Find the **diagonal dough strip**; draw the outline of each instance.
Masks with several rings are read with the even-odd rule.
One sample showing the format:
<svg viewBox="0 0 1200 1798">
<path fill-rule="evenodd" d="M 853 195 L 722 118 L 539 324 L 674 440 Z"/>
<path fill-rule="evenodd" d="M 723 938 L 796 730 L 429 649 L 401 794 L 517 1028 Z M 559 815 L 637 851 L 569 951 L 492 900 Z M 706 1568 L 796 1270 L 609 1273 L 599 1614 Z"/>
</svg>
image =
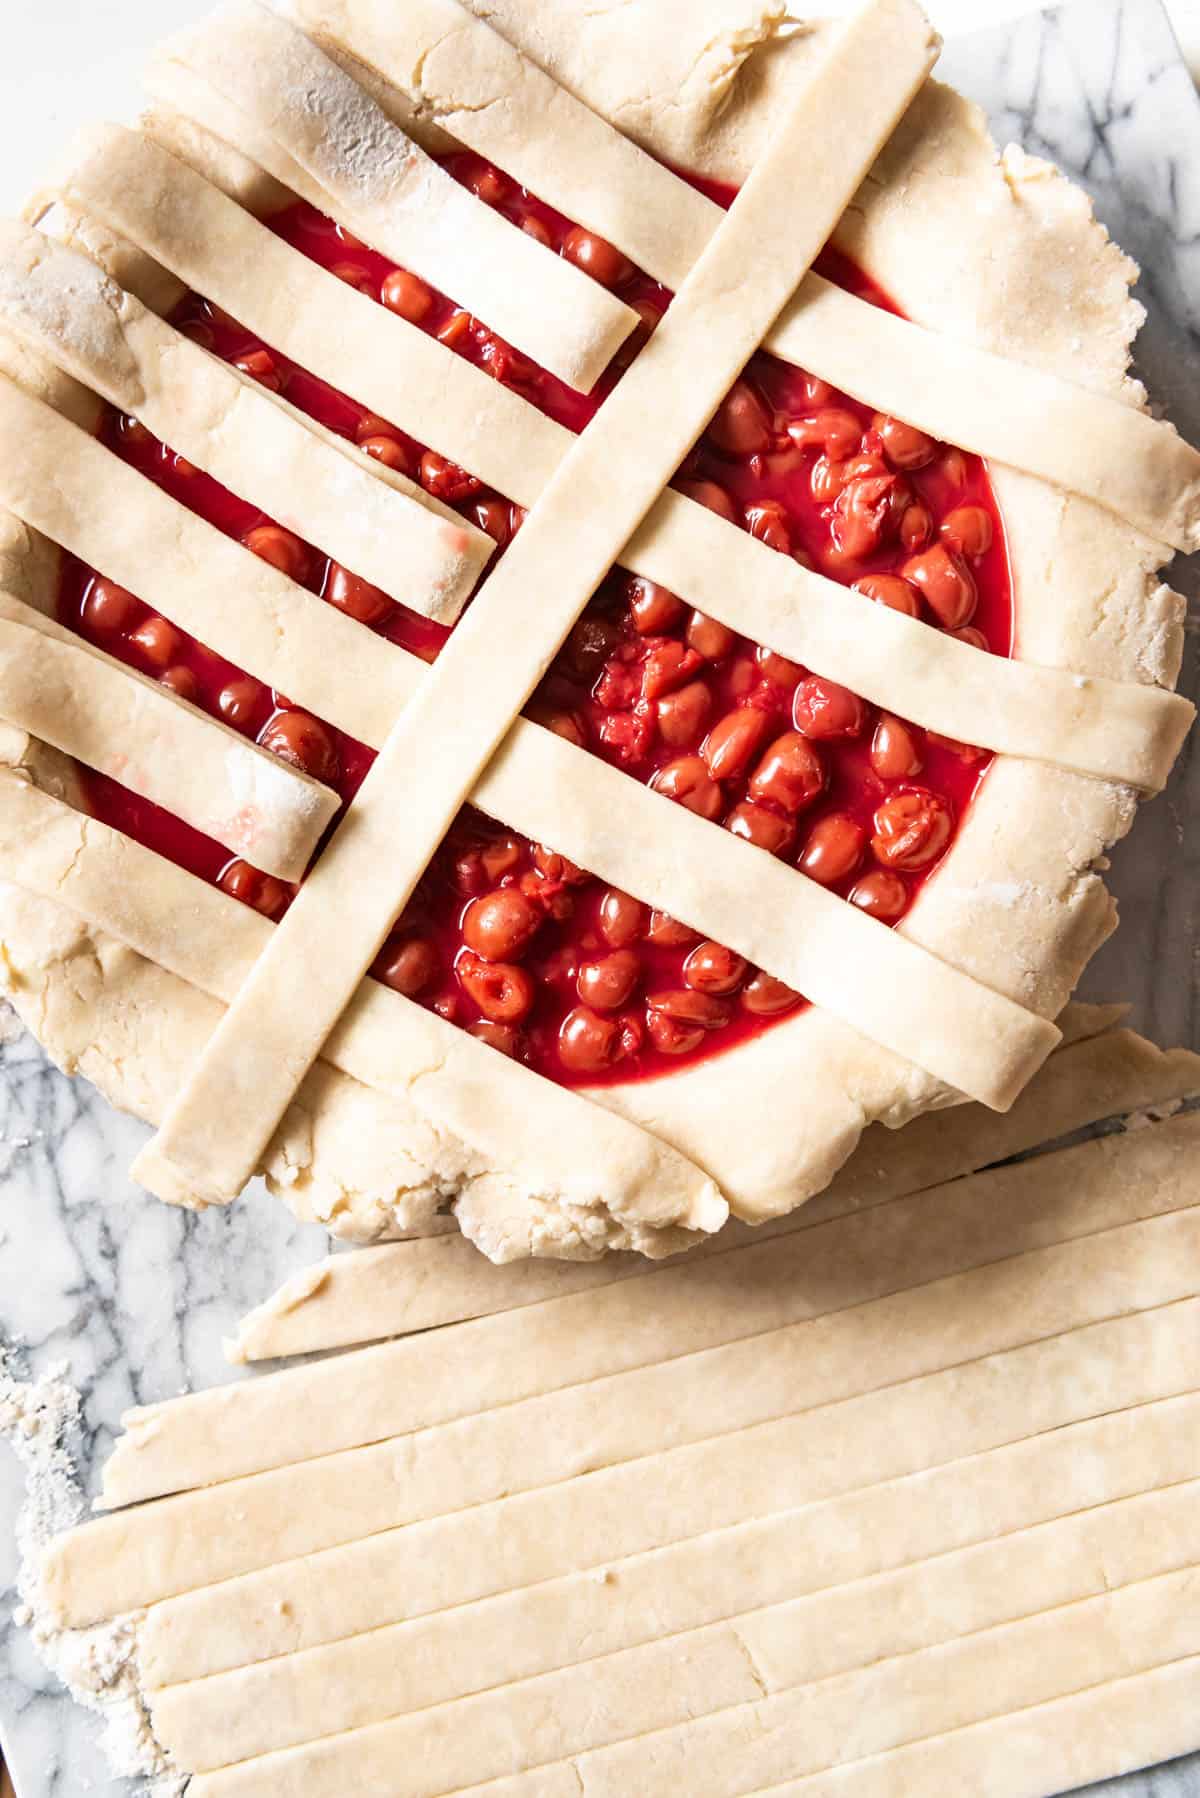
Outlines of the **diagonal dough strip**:
<svg viewBox="0 0 1200 1798">
<path fill-rule="evenodd" d="M 447 1334 L 382 1345 L 359 1358 L 354 1392 L 347 1394 L 340 1362 L 287 1371 L 268 1382 L 229 1386 L 126 1414 L 126 1432 L 106 1466 L 102 1499 L 107 1507 L 132 1503 L 173 1490 L 210 1484 L 466 1418 L 488 1418 L 504 1408 L 559 1393 L 562 1403 L 545 1407 L 565 1434 L 571 1390 L 585 1388 L 592 1402 L 575 1413 L 582 1429 L 591 1415 L 599 1441 L 600 1394 L 608 1392 L 618 1433 L 629 1428 L 620 1410 L 621 1379 L 643 1371 L 652 1382 L 680 1382 L 675 1428 L 681 1432 L 690 1413 L 686 1385 L 701 1364 L 715 1383 L 719 1369 L 752 1366 L 773 1331 L 792 1329 L 800 1345 L 813 1322 L 908 1291 L 928 1297 L 894 1305 L 883 1317 L 934 1304 L 943 1322 L 928 1342 L 899 1350 L 898 1367 L 919 1356 L 982 1353 L 1004 1323 L 986 1318 L 966 1349 L 948 1291 L 929 1293 L 929 1287 L 979 1268 L 1154 1219 L 1156 1209 L 1187 1212 L 1195 1197 L 1188 1162 L 1200 1149 L 1200 1116 L 1192 1115 L 1129 1144 L 1091 1143 L 1044 1158 L 1037 1167 L 995 1170 L 857 1215 L 697 1262 L 691 1258 L 640 1279 L 479 1321 Z M 773 1403 L 764 1374 L 743 1395 L 729 1373 L 733 1423 L 746 1418 L 738 1407 Z M 830 1399 L 825 1370 L 797 1372 L 791 1390 L 810 1404 Z M 1131 1184 L 1120 1191 L 1111 1175 L 1118 1165 L 1128 1170 Z M 649 1373 L 669 1361 L 675 1374 Z M 1078 1303 L 1103 1303 L 1098 1292 Z"/>
<path fill-rule="evenodd" d="M 368 458 L 254 381 L 190 341 L 103 274 L 93 261 L 25 226 L 0 220 L 0 323 L 113 405 L 141 420 L 155 435 L 206 473 L 370 582 L 402 596 L 413 609 L 447 624 L 456 618 L 495 547 L 490 538 L 403 476 Z"/>
<path fill-rule="evenodd" d="M 171 812 L 266 872 L 290 882 L 300 881 L 323 832 L 339 808 L 339 795 L 148 678 L 90 646 L 0 589 L 0 716 Z"/>
<path fill-rule="evenodd" d="M 347 1003 L 445 831 L 604 573 L 707 421 L 723 392 L 813 258 L 848 196 L 928 70 L 933 53 L 927 24 L 908 0 L 877 0 L 852 22 L 756 169 L 647 348 L 563 461 L 515 543 L 387 740 L 350 813 L 210 1042 L 152 1144 L 138 1158 L 134 1175 L 160 1196 L 226 1202 L 242 1190 L 301 1079 Z M 925 953 L 906 943 L 888 951 L 895 979 L 887 1000 L 866 984 L 850 999 L 815 966 L 803 984 L 813 998 L 849 1012 L 875 1039 L 960 1089 L 1003 1110 L 1058 1039 L 1053 1026 L 965 976 L 943 970 L 960 992 L 962 1026 L 947 1027 L 944 1008 L 929 1006 Z M 815 169 L 806 228 L 772 250 L 778 193 L 807 155 Z M 852 149 L 830 129 L 847 88 L 859 95 L 865 147 Z M 429 733 L 448 715 L 467 722 L 444 746 L 434 779 L 423 761 Z M 686 388 L 698 333 L 709 350 L 703 387 Z M 729 304 L 747 266 L 763 268 L 750 303 Z M 307 970 L 308 1002 L 301 1021 L 289 1001 L 299 963 Z M 605 491 L 608 505 L 579 518 L 580 492 Z M 878 927 L 860 913 L 864 951 Z M 658 427 L 652 457 L 645 446 L 650 420 Z M 393 828 L 398 810 L 407 822 L 402 842 Z"/>
<path fill-rule="evenodd" d="M 795 1594 L 822 1594 L 1153 1490 L 1193 1484 L 1200 1473 L 1200 1393 L 1085 1420 L 855 1491 L 746 1521 L 719 1497 L 712 1510 L 680 1501 L 674 1527 L 638 1547 L 637 1532 L 612 1519 L 603 1507 L 603 1484 L 569 1508 L 575 1540 L 555 1523 L 561 1495 L 550 1490 L 351 1542 L 152 1604 L 139 1637 L 139 1660 L 149 1687 L 198 1680 L 245 1664 L 257 1664 L 404 1620 L 452 1616 L 459 1610 L 521 1616 L 548 1588 L 575 1596 L 613 1573 L 609 1596 L 625 1603 L 633 1580 L 703 1568 L 701 1583 L 690 1590 L 673 1580 L 662 1619 L 697 1616 L 700 1605 L 734 1605 L 730 1591 L 784 1565 Z"/>
<path fill-rule="evenodd" d="M 568 1569 L 578 1554 L 578 1516 L 592 1514 L 598 1532 L 588 1556 L 626 1555 L 739 1520 L 771 1515 L 1112 1411 L 1200 1390 L 1199 1298 L 1079 1325 L 1058 1337 L 1022 1342 L 1019 1318 L 996 1318 L 992 1327 L 1010 1344 L 980 1358 L 909 1379 L 865 1390 L 896 1343 L 886 1324 L 929 1303 L 927 1288 L 926 1299 L 880 1306 L 881 1328 L 868 1373 L 853 1372 L 854 1325 L 849 1313 L 790 1331 L 765 1369 L 762 1392 L 744 1378 L 756 1359 L 744 1346 L 715 1353 L 689 1370 L 670 1362 L 607 1382 L 604 1411 L 591 1430 L 577 1391 L 165 1499 L 152 1510 L 123 1510 L 55 1539 L 44 1565 L 47 1593 L 57 1616 L 72 1627 L 323 1549 L 457 1513 L 465 1557 L 476 1528 L 491 1539 L 489 1506 L 521 1499 L 512 1521 L 521 1542 L 535 1541 L 524 1583 Z M 840 1396 L 798 1412 L 785 1384 L 789 1373 L 804 1367 L 805 1340 L 835 1343 Z M 705 1371 L 709 1361 L 732 1368 L 735 1383 L 706 1406 L 703 1385 L 686 1386 L 687 1373 Z M 1144 1299 L 1183 1285 L 1182 1275 L 1158 1264 L 1147 1271 Z M 665 1441 L 661 1421 L 682 1389 L 689 1409 Z M 683 1522 L 678 1500 L 689 1493 L 699 1521 Z M 530 1434 L 543 1424 L 561 1424 L 561 1439 Z M 541 1519 L 535 1537 L 525 1535 L 532 1517 Z"/>
<path fill-rule="evenodd" d="M 1200 453 L 1181 439 L 1172 425 L 1061 376 L 1013 361 L 885 313 L 810 272 L 767 336 L 763 347 L 934 436 L 1086 496 L 1179 550 L 1200 548 Z M 453 0 L 408 0 L 399 11 L 382 0 L 289 0 L 289 10 L 331 54 L 376 71 L 419 122 L 438 127 L 510 172 L 547 202 L 607 238 L 667 287 L 678 287 L 720 224 L 721 209 L 594 112 L 490 26 Z"/>
<path fill-rule="evenodd" d="M 156 1737 L 179 1765 L 201 1771 L 487 1693 L 514 1709 L 555 1689 L 576 1698 L 591 1678 L 603 1685 L 619 1667 L 683 1664 L 740 1641 L 772 1691 L 810 1684 L 1164 1574 L 1200 1565 L 1200 1482 L 1195 1480 L 908 1568 L 798 1597 L 789 1580 L 796 1519 L 775 1519 L 755 1533 L 755 1556 L 721 1568 L 718 1545 L 699 1537 L 632 1567 L 609 1569 L 609 1581 L 583 1575 L 528 1588 L 517 1594 L 372 1631 L 156 1691 L 149 1706 Z M 655 1699 L 656 1728 L 687 1720 L 682 1692 L 660 1679 Z M 728 1702 L 730 1691 L 705 1668 L 704 1708 Z M 461 1724 L 496 1724 L 495 1703 L 481 1696 Z M 745 1679 L 735 1660 L 735 1693 Z"/>
<path fill-rule="evenodd" d="M 167 42 L 153 57 L 145 79 L 150 92 L 254 158 L 284 185 L 378 250 L 434 285 L 570 386 L 587 392 L 639 321 L 638 313 L 466 189 L 389 119 L 360 85 L 293 26 L 253 0 L 236 0 Z"/>
</svg>

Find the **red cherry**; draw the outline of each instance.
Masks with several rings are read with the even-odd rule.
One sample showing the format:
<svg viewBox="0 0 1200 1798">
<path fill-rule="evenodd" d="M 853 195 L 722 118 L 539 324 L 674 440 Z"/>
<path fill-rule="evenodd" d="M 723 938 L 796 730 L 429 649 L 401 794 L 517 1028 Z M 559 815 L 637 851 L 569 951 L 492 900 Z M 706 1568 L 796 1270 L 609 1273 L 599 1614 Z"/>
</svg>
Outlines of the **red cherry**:
<svg viewBox="0 0 1200 1798">
<path fill-rule="evenodd" d="M 139 603 L 132 594 L 116 583 L 97 576 L 89 585 L 83 603 L 81 616 L 85 626 L 99 634 L 116 634 L 126 629 L 136 615 Z"/>
<path fill-rule="evenodd" d="M 303 582 L 308 571 L 309 557 L 304 544 L 294 534 L 275 524 L 265 524 L 251 529 L 242 540 L 247 549 L 295 582 Z"/>
<path fill-rule="evenodd" d="M 390 598 L 379 589 L 332 560 L 326 574 L 323 596 L 326 601 L 359 622 L 371 626 L 378 625 L 393 612 L 394 606 Z"/>
<path fill-rule="evenodd" d="M 612 289 L 620 285 L 630 277 L 633 271 L 631 264 L 617 248 L 599 235 L 577 226 L 569 230 L 562 247 L 563 256 L 605 287 Z"/>
<path fill-rule="evenodd" d="M 420 278 L 403 269 L 394 269 L 383 281 L 380 290 L 380 299 L 384 307 L 413 324 L 420 324 L 427 316 L 433 305 L 433 292 Z"/>
<path fill-rule="evenodd" d="M 339 757 L 334 741 L 326 726 L 308 713 L 296 709 L 275 711 L 260 733 L 258 739 L 260 745 L 317 780 L 329 784 L 337 780 L 339 769 Z"/>
</svg>

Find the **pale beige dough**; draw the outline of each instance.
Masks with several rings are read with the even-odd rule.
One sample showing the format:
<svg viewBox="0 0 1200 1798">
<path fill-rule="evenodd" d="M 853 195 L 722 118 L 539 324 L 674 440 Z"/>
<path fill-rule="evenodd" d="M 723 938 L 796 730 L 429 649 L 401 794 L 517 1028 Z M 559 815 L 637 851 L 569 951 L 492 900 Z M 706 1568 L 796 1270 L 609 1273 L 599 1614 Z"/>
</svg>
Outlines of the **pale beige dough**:
<svg viewBox="0 0 1200 1798">
<path fill-rule="evenodd" d="M 562 1494 L 547 1492 L 489 1507 L 466 1521 L 460 1514 L 370 1537 L 151 1604 L 140 1629 L 139 1662 L 148 1686 L 177 1684 L 303 1651 L 406 1619 L 518 1616 L 562 1593 L 607 1589 L 608 1610 L 635 1612 L 634 1590 L 667 1582 L 672 1569 L 703 1568 L 702 1580 L 688 1588 L 672 1578 L 661 1627 L 708 1604 L 733 1608 L 732 1592 L 785 1564 L 794 1593 L 828 1594 L 909 1566 L 927 1570 L 931 1558 L 1008 1537 L 1142 1493 L 1195 1480 L 1200 1468 L 1200 1393 L 1094 1418 L 853 1492 L 745 1521 L 733 1510 L 693 1536 L 663 1533 L 656 1545 L 627 1554 L 606 1513 L 572 1503 L 570 1521 L 580 1530 L 576 1542 L 549 1522 Z M 531 1543 L 546 1541 L 542 1577 L 526 1585 Z M 772 1544 L 781 1552 L 773 1567 L 763 1557 Z"/>
<path fill-rule="evenodd" d="M 873 1127 L 824 1193 L 801 1210 L 752 1228 L 732 1220 L 716 1237 L 688 1251 L 691 1258 L 720 1254 L 766 1237 L 786 1234 L 967 1174 L 1116 1113 L 1170 1105 L 1200 1091 L 1200 1058 L 1182 1050 L 1164 1055 L 1128 1030 L 1113 1030 L 1103 1008 L 1073 1007 L 1059 1021 L 1065 1034 L 1093 1027 L 1103 1033 L 1058 1049 L 1006 1115 L 969 1105 L 915 1120 L 898 1136 Z M 331 1256 L 296 1273 L 243 1319 L 225 1352 L 233 1362 L 251 1362 L 348 1346 L 452 1324 L 610 1284 L 652 1271 L 644 1258 L 607 1257 L 599 1265 L 514 1262 L 500 1269 L 482 1261 L 466 1238 L 450 1235 Z"/>
<path fill-rule="evenodd" d="M 195 465 L 365 579 L 404 599 L 410 607 L 448 624 L 456 618 L 495 546 L 486 534 L 428 496 L 409 479 L 364 456 L 267 389 L 178 333 L 104 275 L 91 260 L 15 223 L 0 228 L 0 320 L 37 350 L 141 423 Z"/>
<path fill-rule="evenodd" d="M 353 733 L 366 722 L 382 737 L 411 685 L 410 659 L 179 504 L 60 413 L 0 374 L 0 429 L 20 438 L 23 454 L 0 462 L 0 501 L 32 527 L 128 589 L 189 633 L 271 686 L 290 695 L 299 694 L 323 718 Z"/>
<path fill-rule="evenodd" d="M 286 881 L 298 881 L 340 802 L 337 794 L 179 698 L 168 689 L 98 651 L 0 589 L 0 716 L 174 813 L 255 866 Z"/>
<path fill-rule="evenodd" d="M 134 1162 L 134 1177 L 163 1197 L 233 1198 L 249 1179 L 292 1096 L 357 987 L 453 818 L 615 557 L 665 485 L 833 227 L 842 208 L 929 68 L 933 53 L 928 26 L 908 0 L 885 0 L 847 30 L 775 139 L 642 354 L 564 459 L 514 544 L 398 722 L 360 789 L 353 809 L 270 940 L 151 1144 Z M 993 994 L 985 1057 L 976 1018 L 947 1032 L 945 1012 L 925 1001 L 912 1036 L 893 1034 L 893 1018 L 908 1011 L 903 991 L 895 1008 L 863 1005 L 870 987 L 852 1001 L 851 1014 L 878 1038 L 968 1093 L 1004 1108 L 1054 1044 L 1054 1027 Z M 808 183 L 805 220 L 779 251 L 777 208 L 797 168 L 811 164 L 819 147 L 822 155 Z M 835 111 L 848 95 L 855 101 L 864 140 L 832 142 Z M 308 971 L 305 1012 L 299 1021 L 289 1000 L 300 961 Z M 762 272 L 735 311 L 728 299 L 751 265 Z M 434 771 L 423 766 L 422 751 L 435 740 L 443 746 Z M 438 722 L 446 716 L 465 721 L 448 739 Z M 701 380 L 694 367 L 699 344 L 706 350 Z M 403 840 L 393 830 L 398 811 L 406 818 Z"/>
<path fill-rule="evenodd" d="M 1022 365 L 891 316 L 810 272 L 763 346 L 866 402 L 929 431 L 934 436 L 1092 498 L 1178 550 L 1200 547 L 1200 453 L 1182 441 L 1171 425 L 1072 383 L 1069 379 Z M 631 259 L 669 287 L 679 287 L 720 221 L 721 209 L 584 106 L 482 20 L 476 20 L 454 0 L 421 0 L 398 17 L 375 0 L 291 0 L 290 11 L 328 48 L 338 48 L 350 67 L 358 58 L 399 90 L 416 113 L 519 177 L 534 193 L 615 242 Z"/>
<path fill-rule="evenodd" d="M 639 314 L 475 196 L 436 163 L 375 105 L 367 92 L 296 29 L 252 0 L 242 0 L 177 35 L 155 52 L 146 79 L 152 95 L 208 127 L 254 158 L 287 187 L 391 259 L 425 279 L 498 331 L 503 338 L 576 389 L 589 390 L 639 320 Z"/>
<path fill-rule="evenodd" d="M 42 1565 L 47 1598 L 58 1620 L 73 1627 L 318 1551 L 453 1514 L 464 1566 L 477 1532 L 495 1556 L 492 1505 L 502 1508 L 513 1544 L 495 1567 L 497 1581 L 523 1585 L 576 1566 L 581 1539 L 594 1565 L 693 1534 L 837 1496 L 1119 1410 L 1200 1390 L 1200 1299 L 1102 1322 L 796 1415 L 784 1415 L 715 1435 L 712 1405 L 701 1438 L 615 1464 L 577 1445 L 550 1485 L 523 1473 L 514 1447 L 506 1467 L 478 1463 L 486 1417 L 164 1499 L 152 1510 L 123 1510 L 54 1539 Z M 516 1431 L 518 1416 L 498 1414 L 499 1428 Z M 654 1419 L 628 1419 L 649 1435 Z M 553 1445 L 537 1445 L 547 1461 Z"/>
<path fill-rule="evenodd" d="M 928 1740 L 854 1766 L 771 1787 L 770 1798 L 925 1798 L 930 1791 L 972 1790 L 973 1798 L 1043 1798 L 1049 1782 L 1055 1792 L 1126 1773 L 1181 1755 L 1194 1745 L 1193 1719 L 1200 1696 L 1200 1657 L 1188 1657 L 1165 1666 Z M 569 1769 L 560 1790 L 569 1798 L 579 1798 L 578 1775 Z M 521 1798 L 551 1798 L 552 1788 L 539 1785 L 535 1792 L 524 1786 Z M 490 1787 L 487 1798 L 508 1798 L 500 1784 Z"/>
<path fill-rule="evenodd" d="M 696 1655 L 710 1684 L 700 1698 L 703 1710 L 759 1695 L 733 1654 L 728 1675 L 704 1663 L 704 1656 L 739 1644 L 768 1691 L 810 1684 L 1177 1570 L 1200 1567 L 1200 1482 L 1194 1481 L 881 1576 L 805 1597 L 790 1597 L 794 1527 L 757 1530 L 755 1557 L 713 1572 L 718 1546 L 700 1537 L 634 1567 L 532 1587 L 513 1598 L 398 1625 L 151 1694 L 150 1709 L 155 1735 L 179 1765 L 203 1771 L 438 1706 L 456 1707 L 473 1694 L 492 1692 L 517 1713 L 536 1696 L 519 1682 L 538 1681 L 537 1698 L 545 1700 L 552 1673 L 559 1691 L 578 1700 L 593 1680 L 593 1692 L 620 1663 L 644 1666 L 651 1657 L 691 1666 Z M 662 1685 L 655 1696 L 662 1722 L 681 1720 L 696 1697 Z M 568 1745 L 580 1738 L 580 1722 L 568 1713 L 557 1718 Z M 461 1730 L 495 1707 L 481 1698 L 472 1716 L 456 1712 Z"/>
<path fill-rule="evenodd" d="M 767 1332 L 790 1328 L 798 1345 L 812 1333 L 812 1320 L 954 1276 L 989 1262 L 1048 1248 L 1188 1205 L 1193 1191 L 1188 1162 L 1200 1143 L 1200 1121 L 1189 1117 L 1123 1146 L 1097 1142 L 1024 1166 L 978 1175 L 794 1234 L 661 1270 L 642 1279 L 473 1322 L 449 1338 L 437 1336 L 390 1343 L 362 1354 L 354 1394 L 347 1396 L 338 1360 L 289 1372 L 270 1382 L 230 1387 L 126 1413 L 124 1436 L 106 1465 L 102 1500 L 110 1507 L 291 1464 L 558 1393 L 550 1409 L 564 1433 L 567 1413 L 599 1430 L 599 1380 L 607 1380 L 616 1433 L 633 1428 L 619 1402 L 624 1378 L 642 1371 L 653 1387 L 668 1356 L 675 1365 L 668 1382 L 685 1386 L 695 1371 L 686 1358 L 702 1354 L 709 1381 L 723 1368 L 753 1368 Z M 775 1402 L 764 1367 L 741 1396 L 749 1408 Z M 790 1377 L 807 1404 L 821 1402 L 822 1369 Z M 935 1291 L 884 1311 L 881 1330 L 893 1312 L 949 1304 Z M 1114 1191 L 1113 1170 L 1120 1165 L 1138 1176 L 1127 1192 Z M 962 1327 L 1003 1328 L 1002 1320 L 962 1318 Z M 931 1343 L 906 1345 L 907 1356 L 936 1352 Z M 943 1320 L 940 1333 L 950 1343 L 959 1324 Z M 684 1430 L 686 1393 L 672 1428 Z M 729 1375 L 730 1405 L 737 1405 L 738 1380 Z M 1093 1303 L 1099 1295 L 1071 1295 L 1064 1302 Z M 830 1326 L 835 1338 L 862 1320 Z"/>
<path fill-rule="evenodd" d="M 350 1782 L 400 1798 L 429 1798 L 565 1756 L 581 1738 L 596 1745 L 574 1755 L 584 1791 L 624 1798 L 632 1791 L 663 1798 L 703 1764 L 706 1798 L 734 1798 L 749 1785 L 861 1759 L 917 1739 L 1200 1652 L 1200 1567 L 1185 1567 L 967 1636 L 883 1659 L 879 1665 L 804 1684 L 798 1668 L 760 1649 L 755 1618 L 659 1643 L 443 1706 L 232 1766 L 223 1755 L 219 1729 L 198 1731 L 191 1744 L 210 1758 L 181 1757 L 182 1764 L 223 1768 L 194 1782 L 200 1794 L 258 1793 L 267 1779 L 273 1792 L 305 1798 L 336 1798 Z M 669 1718 L 638 1739 L 649 1715 Z"/>
</svg>

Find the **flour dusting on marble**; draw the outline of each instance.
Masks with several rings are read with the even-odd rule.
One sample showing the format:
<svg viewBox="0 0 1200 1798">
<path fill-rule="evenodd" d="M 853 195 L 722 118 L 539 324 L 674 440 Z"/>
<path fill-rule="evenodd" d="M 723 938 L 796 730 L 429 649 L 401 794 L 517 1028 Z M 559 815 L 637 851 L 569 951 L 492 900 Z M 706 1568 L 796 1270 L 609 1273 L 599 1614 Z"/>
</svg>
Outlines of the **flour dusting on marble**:
<svg viewBox="0 0 1200 1798">
<path fill-rule="evenodd" d="M 25 1473 L 26 1497 L 16 1525 L 20 1563 L 15 1623 L 30 1630 L 39 1656 L 79 1703 L 98 1714 L 104 1723 L 101 1746 L 114 1774 L 145 1779 L 148 1798 L 180 1798 L 187 1782 L 172 1774 L 152 1732 L 136 1673 L 136 1616 L 82 1631 L 58 1628 L 43 1600 L 39 1570 L 42 1551 L 51 1537 L 79 1522 L 84 1514 L 83 1498 L 67 1443 L 79 1419 L 80 1397 L 59 1366 L 35 1380 L 20 1379 L 13 1351 L 0 1343 L 0 1434 L 13 1447 Z"/>
</svg>

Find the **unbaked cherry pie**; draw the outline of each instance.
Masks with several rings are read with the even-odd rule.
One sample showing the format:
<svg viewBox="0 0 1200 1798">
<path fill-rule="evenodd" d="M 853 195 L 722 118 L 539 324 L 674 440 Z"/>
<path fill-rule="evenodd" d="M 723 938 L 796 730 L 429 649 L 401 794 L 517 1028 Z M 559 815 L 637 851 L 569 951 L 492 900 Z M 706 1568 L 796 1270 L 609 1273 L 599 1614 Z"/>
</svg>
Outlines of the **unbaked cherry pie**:
<svg viewBox="0 0 1200 1798">
<path fill-rule="evenodd" d="M 1178 658 L 1178 607 L 1154 569 L 1200 533 L 1200 459 L 1144 410 L 1110 341 L 1129 329 L 1127 267 L 1063 181 L 1012 151 L 1002 171 L 958 96 L 926 82 L 932 38 L 910 0 L 877 0 L 842 31 L 791 32 L 769 5 L 748 35 L 731 0 L 702 8 L 722 77 L 666 119 L 637 95 L 668 83 L 680 46 L 655 37 L 644 90 L 629 26 L 612 26 L 632 71 L 591 72 L 571 38 L 583 0 L 502 6 L 423 0 L 389 23 L 365 0 L 292 0 L 288 18 L 250 1 L 168 44 L 150 69 L 157 106 L 140 129 L 93 132 L 2 249 L 3 646 L 16 671 L 0 699 L 11 741 L 0 788 L 3 931 L 11 995 L 55 1055 L 164 1128 L 139 1166 L 147 1185 L 185 1203 L 228 1199 L 256 1163 L 299 1209 L 358 1239 L 421 1226 L 447 1207 L 491 1255 L 673 1249 L 726 1216 L 769 1217 L 818 1189 L 873 1116 L 895 1122 L 958 1091 L 1004 1106 L 1053 1044 L 1052 1017 L 1109 921 L 1092 863 L 1131 820 L 1130 791 L 1161 786 L 1189 715 L 1169 690 Z M 830 167 L 810 192 L 798 170 L 814 142 Z M 1071 279 L 1046 269 L 1046 232 Z"/>
</svg>

